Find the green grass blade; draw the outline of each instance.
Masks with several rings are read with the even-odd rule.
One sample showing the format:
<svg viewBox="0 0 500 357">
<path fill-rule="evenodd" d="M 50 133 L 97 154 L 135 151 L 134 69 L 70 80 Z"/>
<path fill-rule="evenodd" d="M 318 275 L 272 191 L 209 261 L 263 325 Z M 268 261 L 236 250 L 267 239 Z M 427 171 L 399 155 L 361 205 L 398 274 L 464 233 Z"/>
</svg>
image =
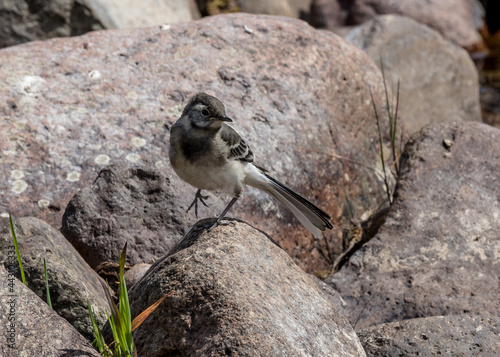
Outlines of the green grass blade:
<svg viewBox="0 0 500 357">
<path fill-rule="evenodd" d="M 130 307 L 129 302 L 127 289 L 126 284 L 124 277 L 124 271 L 126 256 L 127 243 L 126 243 L 121 253 L 119 262 L 120 268 L 119 276 L 120 278 L 119 301 L 120 310 L 120 314 L 124 323 L 123 327 L 128 351 L 132 352 L 134 348 L 133 340 L 132 335 L 132 327 Z"/>
<path fill-rule="evenodd" d="M 112 331 L 114 342 L 113 356 L 120 357 L 121 357 L 121 350 L 119 341 L 120 339 L 119 334 L 117 330 L 117 327 L 114 322 L 112 316 L 106 313 L 110 326 L 110 327 Z"/>
<path fill-rule="evenodd" d="M 50 293 L 48 280 L 48 276 L 47 272 L 46 261 L 44 257 L 43 262 L 44 266 L 44 270 L 46 289 L 47 303 L 51 309 L 53 308 L 52 306 Z"/>
<path fill-rule="evenodd" d="M 111 311 L 111 314 L 109 318 L 111 327 L 114 331 L 113 333 L 115 341 L 115 351 L 118 346 L 126 353 L 131 354 L 131 352 L 128 348 L 125 328 L 126 326 L 116 304 L 114 302 L 109 291 L 109 286 L 105 283 L 101 281 L 104 289 L 107 301 Z"/>
<path fill-rule="evenodd" d="M 9 218 L 10 228 L 12 236 L 16 254 L 17 256 L 18 262 L 20 269 L 22 281 L 25 285 L 27 285 L 24 273 L 21 257 L 18 246 L 17 239 L 14 228 L 11 214 L 9 212 Z"/>
<path fill-rule="evenodd" d="M 98 350 L 101 354 L 105 351 L 105 344 L 103 336 L 101 331 L 99 328 L 95 319 L 93 311 L 88 300 L 87 301 L 87 305 L 92 326 L 95 338 L 95 340 L 93 344 Z"/>
</svg>

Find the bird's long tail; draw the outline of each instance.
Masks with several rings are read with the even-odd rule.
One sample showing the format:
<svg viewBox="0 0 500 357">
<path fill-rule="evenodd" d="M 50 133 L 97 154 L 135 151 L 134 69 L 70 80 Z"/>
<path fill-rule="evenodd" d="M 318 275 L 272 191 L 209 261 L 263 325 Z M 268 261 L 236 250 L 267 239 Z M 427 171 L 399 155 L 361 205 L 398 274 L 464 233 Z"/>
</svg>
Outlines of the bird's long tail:
<svg viewBox="0 0 500 357">
<path fill-rule="evenodd" d="M 251 174 L 247 176 L 245 180 L 248 185 L 261 189 L 277 199 L 286 206 L 309 231 L 317 238 L 321 238 L 321 232 L 327 228 L 332 229 L 331 217 L 321 209 L 300 195 L 254 166 L 259 171 L 253 170 Z"/>
</svg>

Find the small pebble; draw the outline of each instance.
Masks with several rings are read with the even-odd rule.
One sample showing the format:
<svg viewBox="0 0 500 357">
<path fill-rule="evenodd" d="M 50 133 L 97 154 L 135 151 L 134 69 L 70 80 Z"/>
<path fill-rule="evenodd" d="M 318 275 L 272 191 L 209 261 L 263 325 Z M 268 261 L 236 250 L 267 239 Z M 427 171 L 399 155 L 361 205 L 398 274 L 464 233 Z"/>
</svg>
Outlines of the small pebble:
<svg viewBox="0 0 500 357">
<path fill-rule="evenodd" d="M 254 32 L 253 30 L 245 25 L 243 27 L 245 32 L 249 34 L 253 34 Z"/>
</svg>

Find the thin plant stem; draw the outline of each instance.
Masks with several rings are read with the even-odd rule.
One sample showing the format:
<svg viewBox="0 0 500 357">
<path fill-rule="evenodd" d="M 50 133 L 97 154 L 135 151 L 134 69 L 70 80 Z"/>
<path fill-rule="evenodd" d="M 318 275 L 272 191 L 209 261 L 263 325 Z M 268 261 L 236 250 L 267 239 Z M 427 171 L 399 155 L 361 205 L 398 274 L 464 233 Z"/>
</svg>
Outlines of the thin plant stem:
<svg viewBox="0 0 500 357">
<path fill-rule="evenodd" d="M 376 119 L 377 129 L 379 139 L 380 153 L 381 160 L 383 172 L 383 177 L 384 183 L 386 187 L 386 192 L 388 199 L 389 203 L 392 204 L 391 196 L 390 187 L 388 180 L 387 175 L 385 164 L 385 160 L 383 150 L 383 144 L 379 118 L 372 92 L 370 87 L 369 92 L 370 90 L 370 92 L 372 103 L 374 110 Z"/>
<path fill-rule="evenodd" d="M 9 212 L 9 220 L 11 232 L 15 249 L 15 251 L 17 256 L 18 262 L 20 269 L 22 281 L 25 285 L 27 285 L 24 273 L 21 256 L 19 250 L 16 236 L 12 219 L 12 216 Z"/>
<path fill-rule="evenodd" d="M 53 308 L 52 306 L 50 293 L 48 279 L 48 277 L 46 263 L 45 257 L 43 260 L 44 268 L 45 281 L 46 285 L 46 289 L 47 303 L 51 309 Z"/>
</svg>

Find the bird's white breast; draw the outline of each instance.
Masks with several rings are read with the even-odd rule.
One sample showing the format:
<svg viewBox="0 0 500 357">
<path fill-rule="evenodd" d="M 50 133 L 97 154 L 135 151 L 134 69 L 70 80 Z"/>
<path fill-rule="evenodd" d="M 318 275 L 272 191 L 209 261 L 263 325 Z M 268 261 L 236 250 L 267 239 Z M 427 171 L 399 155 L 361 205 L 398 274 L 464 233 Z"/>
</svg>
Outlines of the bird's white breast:
<svg viewBox="0 0 500 357">
<path fill-rule="evenodd" d="M 173 167 L 179 177 L 193 186 L 202 190 L 216 190 L 226 192 L 238 197 L 241 192 L 242 188 L 241 184 L 243 180 L 245 173 L 244 167 L 242 163 L 238 161 L 231 160 L 222 165 L 214 165 L 214 163 L 208 162 L 204 163 L 199 161 L 194 164 L 186 160 L 181 160 L 184 162 L 177 162 Z"/>
</svg>

